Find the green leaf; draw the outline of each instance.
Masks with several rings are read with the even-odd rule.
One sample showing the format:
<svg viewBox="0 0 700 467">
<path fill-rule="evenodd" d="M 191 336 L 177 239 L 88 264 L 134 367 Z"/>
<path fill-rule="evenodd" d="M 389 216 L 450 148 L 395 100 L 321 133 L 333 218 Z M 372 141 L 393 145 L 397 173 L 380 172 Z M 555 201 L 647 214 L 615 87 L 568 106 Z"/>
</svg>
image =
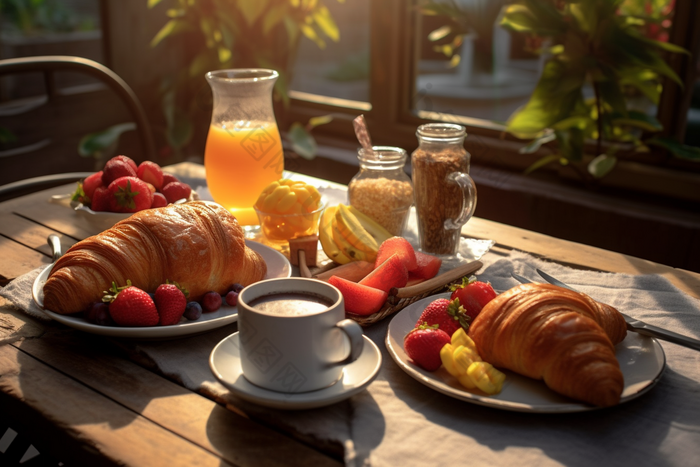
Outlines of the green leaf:
<svg viewBox="0 0 700 467">
<path fill-rule="evenodd" d="M 665 137 L 658 137 L 643 141 L 648 145 L 651 145 L 664 148 L 671 152 L 676 157 L 687 160 L 698 162 L 700 162 L 700 148 L 683 144 L 671 138 Z"/>
<path fill-rule="evenodd" d="M 335 42 L 338 42 L 340 38 L 340 32 L 327 7 L 321 5 L 312 15 L 313 19 L 323 32 L 328 37 Z"/>
<path fill-rule="evenodd" d="M 556 131 L 558 145 L 561 156 L 570 161 L 580 161 L 583 157 L 583 150 L 585 135 L 583 131 L 575 127 L 573 127 L 563 131 Z"/>
<path fill-rule="evenodd" d="M 317 145 L 315 140 L 311 134 L 298 122 L 294 122 L 291 126 L 288 132 L 288 136 L 291 142 L 293 150 L 302 157 L 308 160 L 314 159 L 317 151 Z"/>
<path fill-rule="evenodd" d="M 237 2 L 238 9 L 240 10 L 248 25 L 253 25 L 266 9 L 269 2 L 269 0 L 257 0 L 253 1 L 247 0 Z"/>
<path fill-rule="evenodd" d="M 438 41 L 446 37 L 451 33 L 452 29 L 450 25 L 444 25 L 428 34 L 428 39 L 431 41 Z"/>
<path fill-rule="evenodd" d="M 220 45 L 217 49 L 217 53 L 218 57 L 220 63 L 224 63 L 228 61 L 231 57 L 232 55 L 231 50 L 225 47 L 221 46 Z"/>
<path fill-rule="evenodd" d="M 206 74 L 206 72 L 212 69 L 212 58 L 209 49 L 204 49 L 193 58 L 188 69 L 188 73 L 191 78 L 200 78 Z"/>
<path fill-rule="evenodd" d="M 526 5 L 509 5 L 504 7 L 500 24 L 504 28 L 517 32 L 529 32 L 541 36 L 552 36 L 560 34 L 566 30 L 566 26 L 560 14 L 555 9 L 536 1 L 534 2 L 524 2 Z"/>
<path fill-rule="evenodd" d="M 587 169 L 590 174 L 596 179 L 600 179 L 612 171 L 615 166 L 617 162 L 617 157 L 613 155 L 601 154 L 596 157 L 588 164 Z"/>
<path fill-rule="evenodd" d="M 638 111 L 629 111 L 627 118 L 615 118 L 612 123 L 615 125 L 626 126 L 631 126 L 652 132 L 658 132 L 663 130 L 663 125 L 654 117 Z"/>
<path fill-rule="evenodd" d="M 330 123 L 333 119 L 333 115 L 322 115 L 324 116 L 313 117 L 310 119 L 307 126 L 311 129 L 321 125 Z"/>
<path fill-rule="evenodd" d="M 587 116 L 573 116 L 564 119 L 552 125 L 551 128 L 555 130 L 567 130 L 573 128 L 577 128 L 583 130 L 587 128 L 591 123 L 592 125 L 592 120 Z"/>
<path fill-rule="evenodd" d="M 168 144 L 174 148 L 179 149 L 184 147 L 191 141 L 193 134 L 193 125 L 189 117 L 176 109 L 176 110 L 170 123 L 166 129 L 166 137 Z"/>
<path fill-rule="evenodd" d="M 168 37 L 184 32 L 193 30 L 192 26 L 187 22 L 180 19 L 170 19 L 161 29 L 154 37 L 151 42 L 149 46 L 153 47 L 157 46 L 161 41 Z"/>
<path fill-rule="evenodd" d="M 162 0 L 148 0 L 147 4 L 148 8 L 152 8 L 159 4 Z"/>
<path fill-rule="evenodd" d="M 266 14 L 263 20 L 263 33 L 266 35 L 278 24 L 283 21 L 287 13 L 284 9 L 280 8 L 271 8 Z"/>
<path fill-rule="evenodd" d="M 543 157 L 531 165 L 525 170 L 525 175 L 533 172 L 536 170 L 553 162 L 557 162 L 561 157 L 555 154 L 551 154 Z"/>
<path fill-rule="evenodd" d="M 616 112 L 622 115 L 627 115 L 627 104 L 619 84 L 616 79 L 612 78 L 604 81 L 597 82 L 597 85 L 602 101 L 606 103 Z"/>
<path fill-rule="evenodd" d="M 78 145 L 78 152 L 81 157 L 98 157 L 107 149 L 117 144 L 122 133 L 136 129 L 136 124 L 131 121 L 126 123 L 118 124 L 110 127 L 104 130 L 88 134 L 82 137 Z"/>
<path fill-rule="evenodd" d="M 533 140 L 525 146 L 524 146 L 519 149 L 519 153 L 524 154 L 530 154 L 535 152 L 539 150 L 541 146 L 556 139 L 555 133 L 550 131 L 537 138 Z"/>
</svg>

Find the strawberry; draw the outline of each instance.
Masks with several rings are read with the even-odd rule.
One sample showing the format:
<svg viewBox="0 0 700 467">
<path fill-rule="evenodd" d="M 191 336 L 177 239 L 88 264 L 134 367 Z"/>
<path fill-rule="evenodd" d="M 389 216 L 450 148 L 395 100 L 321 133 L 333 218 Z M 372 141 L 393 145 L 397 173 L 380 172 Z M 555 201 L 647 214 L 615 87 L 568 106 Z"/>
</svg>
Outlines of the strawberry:
<svg viewBox="0 0 700 467">
<path fill-rule="evenodd" d="M 468 330 L 471 320 L 471 316 L 467 315 L 463 307 L 456 301 L 449 300 L 445 298 L 441 298 L 433 301 L 425 308 L 416 324 L 417 327 L 423 324 L 431 325 L 438 325 L 438 328 L 444 331 L 451 337 L 455 331 L 461 328 Z"/>
<path fill-rule="evenodd" d="M 178 324 L 187 306 L 187 290 L 183 289 L 176 283 L 170 283 L 166 281 L 166 284 L 162 284 L 156 289 L 154 299 L 157 311 L 160 316 L 160 325 L 171 325 Z"/>
<path fill-rule="evenodd" d="M 110 201 L 113 212 L 137 212 L 151 207 L 153 200 L 153 194 L 146 183 L 136 177 L 122 177 L 112 182 L 108 187 L 110 194 Z"/>
<path fill-rule="evenodd" d="M 143 326 L 154 326 L 158 324 L 160 319 L 154 302 L 150 295 L 141 289 L 131 285 L 131 281 L 127 279 L 127 286 L 119 287 L 114 281 L 110 289 L 103 298 L 103 302 L 109 303 L 109 312 L 113 320 L 117 325 L 122 326 L 140 327 Z"/>
<path fill-rule="evenodd" d="M 163 173 L 161 168 L 158 164 L 151 161 L 144 161 L 138 166 L 137 173 L 138 178 L 153 185 L 159 192 L 163 186 Z"/>
<path fill-rule="evenodd" d="M 117 157 L 110 159 L 105 165 L 103 172 L 102 179 L 103 185 L 108 186 L 115 180 L 122 177 L 136 177 L 136 170 L 132 166 L 122 159 Z"/>
<path fill-rule="evenodd" d="M 168 203 L 168 202 L 164 195 L 161 193 L 157 192 L 153 194 L 153 201 L 151 207 L 152 208 L 165 207 Z"/>
<path fill-rule="evenodd" d="M 127 156 L 123 155 L 119 155 L 112 158 L 111 160 L 119 160 L 126 163 L 128 165 L 136 172 L 137 170 L 137 165 L 132 159 Z"/>
<path fill-rule="evenodd" d="M 420 367 L 428 371 L 436 371 L 442 364 L 440 356 L 440 351 L 444 345 L 450 343 L 450 336 L 444 331 L 437 328 L 437 326 L 422 325 L 408 332 L 404 339 L 404 349 L 413 362 Z"/>
<path fill-rule="evenodd" d="M 96 188 L 94 192 L 91 204 L 91 208 L 93 211 L 100 212 L 111 211 L 111 205 L 110 200 L 111 194 L 108 188 L 104 186 L 99 186 L 101 187 Z"/>
<path fill-rule="evenodd" d="M 163 172 L 163 180 L 162 187 L 164 187 L 168 184 L 172 182 L 180 182 L 180 180 L 174 175 L 167 173 Z"/>
<path fill-rule="evenodd" d="M 497 295 L 490 283 L 486 282 L 477 281 L 476 277 L 472 276 L 468 278 L 464 276 L 461 284 L 451 286 L 450 290 L 452 291 L 451 300 L 459 299 L 459 302 L 472 320 L 480 313 L 483 307 Z"/>
<path fill-rule="evenodd" d="M 94 192 L 98 187 L 103 186 L 102 179 L 103 171 L 99 171 L 89 176 L 84 180 L 82 186 L 85 195 L 87 198 L 89 204 L 93 198 Z"/>
<path fill-rule="evenodd" d="M 192 190 L 190 186 L 182 182 L 172 182 L 167 185 L 163 187 L 162 192 L 166 198 L 169 203 L 174 203 L 179 200 L 184 198 L 187 199 L 189 198 Z"/>
</svg>

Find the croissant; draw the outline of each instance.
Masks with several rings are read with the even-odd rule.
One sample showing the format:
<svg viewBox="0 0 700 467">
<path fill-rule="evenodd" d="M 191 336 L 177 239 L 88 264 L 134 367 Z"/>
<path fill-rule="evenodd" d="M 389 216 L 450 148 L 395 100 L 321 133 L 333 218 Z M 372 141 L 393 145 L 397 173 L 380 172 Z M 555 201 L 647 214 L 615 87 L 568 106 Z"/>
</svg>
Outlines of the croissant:
<svg viewBox="0 0 700 467">
<path fill-rule="evenodd" d="M 530 283 L 517 286 L 499 295 L 486 305 L 470 326 L 469 333 L 476 345 L 481 357 L 496 367 L 506 368 L 525 376 L 543 380 L 549 388 L 563 395 L 601 407 L 611 406 L 618 403 L 624 386 L 623 376 L 616 358 L 614 346 L 626 337 L 626 323 L 621 314 L 611 306 L 602 304 L 583 294 L 549 284 Z"/>
<path fill-rule="evenodd" d="M 91 303 L 100 300 L 113 281 L 124 286 L 128 278 L 135 287 L 151 292 L 167 280 L 178 283 L 189 291 L 189 300 L 198 300 L 209 291 L 223 293 L 234 283 L 246 285 L 263 279 L 268 268 L 259 254 L 246 246 L 242 229 L 233 215 L 226 209 L 214 203 L 197 201 L 141 211 L 118 223 L 104 232 L 76 243 L 55 264 L 44 286 L 44 308 L 62 314 L 81 312 Z"/>
</svg>

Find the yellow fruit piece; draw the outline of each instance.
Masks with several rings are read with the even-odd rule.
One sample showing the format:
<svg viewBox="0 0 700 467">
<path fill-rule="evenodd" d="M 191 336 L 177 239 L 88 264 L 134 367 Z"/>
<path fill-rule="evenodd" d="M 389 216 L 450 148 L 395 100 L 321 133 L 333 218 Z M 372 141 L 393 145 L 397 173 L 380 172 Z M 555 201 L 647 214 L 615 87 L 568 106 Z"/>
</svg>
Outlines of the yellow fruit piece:
<svg viewBox="0 0 700 467">
<path fill-rule="evenodd" d="M 279 184 L 280 182 L 280 185 L 292 186 L 293 184 L 298 183 L 297 181 L 290 179 L 280 179 Z"/>
<path fill-rule="evenodd" d="M 292 210 L 293 206 L 297 204 L 297 197 L 296 193 L 290 191 L 290 192 L 284 195 L 277 203 L 275 209 L 280 214 L 292 214 Z"/>
<path fill-rule="evenodd" d="M 454 351 L 454 346 L 451 344 L 445 344 L 442 348 L 440 352 L 440 356 L 442 363 L 444 367 L 452 376 L 459 377 L 460 373 L 458 370 L 453 357 Z"/>
<path fill-rule="evenodd" d="M 280 185 L 271 193 L 266 197 L 263 203 L 262 212 L 274 212 L 277 204 L 283 197 L 291 191 L 289 187 L 285 185 Z"/>
<path fill-rule="evenodd" d="M 352 261 L 351 259 L 340 251 L 340 249 L 333 240 L 333 226 L 335 211 L 337 210 L 337 206 L 329 206 L 324 209 L 319 224 L 319 240 L 325 253 L 330 259 L 339 264 L 346 264 Z"/>
<path fill-rule="evenodd" d="M 279 181 L 273 181 L 267 186 L 263 189 L 262 193 L 269 194 L 276 188 L 281 185 Z"/>
<path fill-rule="evenodd" d="M 321 199 L 321 195 L 316 188 L 312 185 L 306 185 L 306 189 L 317 204 Z"/>
<path fill-rule="evenodd" d="M 455 348 L 453 355 L 454 360 L 457 368 L 460 374 L 466 374 L 468 369 L 472 363 L 481 361 L 481 359 L 477 352 L 471 348 L 460 345 Z"/>
<path fill-rule="evenodd" d="M 297 196 L 297 202 L 303 206 L 305 206 L 308 204 L 312 204 L 317 207 L 317 205 L 311 197 L 309 191 L 303 186 L 292 186 L 294 192 Z"/>
<path fill-rule="evenodd" d="M 460 374 L 457 378 L 461 385 L 468 389 L 472 389 L 476 388 L 476 385 L 469 375 L 466 373 Z"/>
<path fill-rule="evenodd" d="M 257 209 L 263 211 L 264 201 L 268 195 L 268 193 L 264 191 L 260 194 L 260 195 L 257 201 L 256 200 L 255 206 Z"/>
<path fill-rule="evenodd" d="M 452 345 L 456 347 L 460 345 L 471 348 L 476 352 L 476 346 L 472 339 L 468 336 L 466 332 L 463 328 L 459 328 L 459 329 L 455 331 L 451 337 L 451 341 Z"/>
<path fill-rule="evenodd" d="M 480 390 L 490 395 L 499 393 L 502 389 L 505 378 L 505 374 L 501 372 L 488 363 L 482 361 L 471 363 L 467 371 L 467 375 Z"/>
</svg>

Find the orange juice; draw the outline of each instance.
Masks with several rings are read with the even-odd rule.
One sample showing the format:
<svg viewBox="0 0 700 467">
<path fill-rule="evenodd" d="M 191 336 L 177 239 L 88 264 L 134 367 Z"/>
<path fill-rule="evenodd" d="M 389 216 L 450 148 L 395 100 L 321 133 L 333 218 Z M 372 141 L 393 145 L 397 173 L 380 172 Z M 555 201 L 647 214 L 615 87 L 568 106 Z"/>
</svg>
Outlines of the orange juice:
<svg viewBox="0 0 700 467">
<path fill-rule="evenodd" d="M 263 189 L 273 181 L 283 178 L 284 160 L 280 137 L 276 123 L 244 122 L 226 122 L 222 125 L 211 125 L 206 142 L 204 162 L 208 187 L 214 200 L 228 209 L 235 215 L 241 225 L 257 225 L 259 221 L 253 207 Z"/>
</svg>

